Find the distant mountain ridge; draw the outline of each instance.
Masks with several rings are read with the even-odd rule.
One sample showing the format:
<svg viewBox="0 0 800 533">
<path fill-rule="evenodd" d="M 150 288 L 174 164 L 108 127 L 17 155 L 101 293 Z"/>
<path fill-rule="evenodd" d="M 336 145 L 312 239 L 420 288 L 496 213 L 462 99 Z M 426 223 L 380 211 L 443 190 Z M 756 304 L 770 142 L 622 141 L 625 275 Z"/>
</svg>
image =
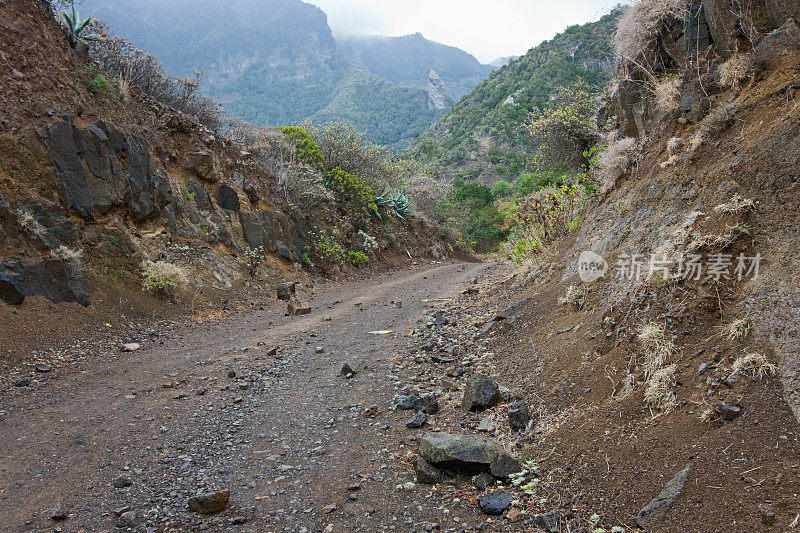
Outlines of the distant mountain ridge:
<svg viewBox="0 0 800 533">
<path fill-rule="evenodd" d="M 596 22 L 571 26 L 551 40 L 544 42 L 497 70 L 451 108 L 443 118 L 429 128 L 410 145 L 408 153 L 424 163 L 440 177 L 450 180 L 461 174 L 491 184 L 503 178 L 512 180 L 524 170 L 522 159 L 533 151 L 534 147 L 522 126 L 533 109 L 542 109 L 547 106 L 554 91 L 581 80 L 590 90 L 601 91 L 613 75 L 613 49 L 611 40 L 620 12 L 617 8 Z"/>
<path fill-rule="evenodd" d="M 204 86 L 209 94 L 223 103 L 228 114 L 259 124 L 272 125 L 294 124 L 305 119 L 350 121 L 380 143 L 403 147 L 445 112 L 429 106 L 429 70 L 435 70 L 443 78 L 449 98 L 447 108 L 492 70 L 461 50 L 429 41 L 419 36 L 379 39 L 368 38 L 361 42 L 337 43 L 327 21 L 327 15 L 316 6 L 297 0 L 238 0 L 227 2 L 206 0 L 85 0 L 81 12 L 106 21 L 114 32 L 124 36 L 136 46 L 158 57 L 172 73 L 187 76 L 202 70 Z"/>
<path fill-rule="evenodd" d="M 444 84 L 448 99 L 456 102 L 489 75 L 494 67 L 481 64 L 475 57 L 458 48 L 437 43 L 425 38 L 419 33 L 397 37 L 367 35 L 335 35 L 340 51 L 373 73 L 396 84 L 411 87 L 426 87 L 429 82 L 429 74 L 431 70 L 436 72 Z"/>
</svg>

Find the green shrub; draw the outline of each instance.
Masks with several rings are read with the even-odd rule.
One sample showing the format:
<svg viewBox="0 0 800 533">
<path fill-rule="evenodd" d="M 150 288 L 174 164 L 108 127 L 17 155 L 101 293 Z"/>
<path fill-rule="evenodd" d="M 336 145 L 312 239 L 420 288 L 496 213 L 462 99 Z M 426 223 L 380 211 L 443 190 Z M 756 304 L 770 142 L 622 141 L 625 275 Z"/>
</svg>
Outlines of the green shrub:
<svg viewBox="0 0 800 533">
<path fill-rule="evenodd" d="M 500 180 L 493 186 L 491 190 L 492 196 L 495 200 L 509 196 L 513 194 L 514 190 L 514 186 L 506 180 Z"/>
<path fill-rule="evenodd" d="M 332 190 L 343 199 L 348 202 L 352 202 L 366 210 L 377 212 L 378 208 L 375 202 L 376 198 L 374 191 L 366 184 L 364 180 L 337 167 L 329 171 L 324 174 L 324 182 L 327 187 Z"/>
<path fill-rule="evenodd" d="M 338 241 L 340 230 L 338 227 L 334 227 L 329 230 L 322 230 L 318 232 L 311 242 L 311 246 L 314 252 L 315 259 L 323 264 L 324 266 L 344 263 L 348 257 L 346 251 Z"/>
<path fill-rule="evenodd" d="M 296 150 L 296 156 L 299 161 L 306 163 L 322 171 L 325 171 L 325 163 L 319 145 L 308 132 L 301 128 L 290 126 L 286 126 L 281 128 L 286 137 L 294 143 Z"/>
<path fill-rule="evenodd" d="M 95 96 L 102 95 L 109 95 L 113 93 L 113 86 L 104 75 L 99 72 L 98 66 L 94 64 L 91 64 L 85 67 L 85 79 L 89 93 Z"/>
<path fill-rule="evenodd" d="M 539 146 L 542 162 L 545 167 L 559 164 L 566 161 L 571 163 L 577 168 L 585 167 L 588 163 L 583 154 L 597 142 L 597 127 L 595 118 L 597 106 L 595 96 L 588 91 L 582 83 L 577 83 L 557 91 L 552 106 L 542 111 L 534 110 L 530 115 L 525 127 L 527 131 Z"/>
<path fill-rule="evenodd" d="M 361 266 L 365 264 L 370 260 L 366 253 L 359 251 L 349 251 L 348 254 L 349 261 L 355 266 L 357 267 Z"/>
</svg>

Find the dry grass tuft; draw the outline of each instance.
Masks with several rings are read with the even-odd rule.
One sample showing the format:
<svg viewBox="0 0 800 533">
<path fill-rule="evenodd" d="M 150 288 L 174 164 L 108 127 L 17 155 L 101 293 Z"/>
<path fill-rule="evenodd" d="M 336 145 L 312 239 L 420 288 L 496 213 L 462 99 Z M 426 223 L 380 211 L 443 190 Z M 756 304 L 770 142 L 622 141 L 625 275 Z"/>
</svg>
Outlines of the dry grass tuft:
<svg viewBox="0 0 800 533">
<path fill-rule="evenodd" d="M 749 57 L 743 54 L 736 54 L 719 66 L 720 82 L 723 87 L 730 88 L 734 88 L 747 78 L 750 74 Z"/>
<path fill-rule="evenodd" d="M 725 326 L 720 326 L 726 337 L 730 340 L 740 339 L 746 337 L 749 332 L 751 325 L 750 321 L 746 319 L 738 319 Z"/>
<path fill-rule="evenodd" d="M 659 33 L 670 19 L 684 19 L 688 14 L 689 1 L 685 0 L 641 0 L 627 8 L 620 19 L 614 39 L 615 55 L 619 64 L 633 62 L 641 67 L 653 70 L 657 54 Z"/>
<path fill-rule="evenodd" d="M 666 415 L 677 407 L 677 398 L 672 388 L 675 384 L 675 373 L 677 369 L 677 365 L 673 364 L 666 367 L 660 368 L 646 383 L 645 395 L 644 396 L 646 405 L 652 409 Z"/>
<path fill-rule="evenodd" d="M 562 305 L 570 305 L 577 311 L 581 310 L 585 304 L 588 293 L 588 287 L 578 288 L 571 284 L 567 289 L 565 296 L 558 301 Z"/>
<path fill-rule="evenodd" d="M 70 248 L 63 245 L 58 248 L 51 251 L 51 256 L 55 258 L 60 259 L 66 262 L 79 264 L 83 256 L 83 250 L 78 250 Z"/>
<path fill-rule="evenodd" d="M 761 379 L 766 375 L 774 375 L 777 370 L 777 366 L 769 362 L 767 358 L 763 354 L 753 353 L 749 353 L 737 358 L 733 363 L 731 376 L 736 375 L 749 375 L 755 382 Z"/>
<path fill-rule="evenodd" d="M 734 123 L 738 109 L 737 104 L 724 104 L 715 109 L 703 119 L 698 130 L 692 138 L 689 147 L 689 153 L 693 154 L 703 146 L 710 139 L 718 135 L 728 128 Z"/>
<path fill-rule="evenodd" d="M 613 188 L 620 177 L 630 168 L 639 161 L 640 155 L 640 146 L 636 139 L 628 137 L 610 142 L 601 154 L 597 164 L 596 170 L 601 186 L 601 191 L 607 191 Z"/>
<path fill-rule="evenodd" d="M 752 199 L 742 198 L 739 194 L 735 194 L 728 202 L 715 206 L 714 211 L 718 214 L 724 215 L 727 214 L 737 214 L 747 210 L 753 210 L 755 203 Z"/>
<path fill-rule="evenodd" d="M 671 113 L 677 110 L 680 106 L 682 80 L 678 77 L 668 76 L 655 83 L 654 90 L 655 101 L 658 108 L 667 113 Z"/>
<path fill-rule="evenodd" d="M 642 365 L 645 382 L 645 404 L 652 410 L 665 414 L 671 412 L 677 405 L 676 395 L 671 389 L 675 382 L 676 365 L 664 366 L 675 350 L 673 340 L 667 338 L 665 326 L 650 320 L 640 326 L 638 332 L 638 338 L 642 342 L 644 359 Z"/>
<path fill-rule="evenodd" d="M 140 265 L 142 280 L 142 289 L 152 294 L 157 294 L 169 297 L 174 297 L 176 293 L 184 288 L 188 285 L 188 280 L 184 271 L 180 266 L 164 261 L 159 261 L 155 262 L 148 260 L 144 260 Z"/>
</svg>

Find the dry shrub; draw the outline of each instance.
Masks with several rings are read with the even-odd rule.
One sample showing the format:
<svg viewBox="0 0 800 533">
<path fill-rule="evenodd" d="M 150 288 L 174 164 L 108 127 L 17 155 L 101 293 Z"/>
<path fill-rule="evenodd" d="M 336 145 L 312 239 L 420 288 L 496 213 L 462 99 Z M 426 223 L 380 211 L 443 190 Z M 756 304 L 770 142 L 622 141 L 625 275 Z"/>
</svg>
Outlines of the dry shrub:
<svg viewBox="0 0 800 533">
<path fill-rule="evenodd" d="M 678 161 L 680 156 L 679 153 L 683 146 L 684 142 L 681 138 L 677 137 L 673 137 L 668 140 L 666 147 L 669 157 L 666 161 L 660 163 L 660 168 L 665 168 L 669 166 L 674 166 Z"/>
<path fill-rule="evenodd" d="M 602 152 L 598 160 L 597 165 L 595 170 L 597 174 L 601 192 L 607 191 L 613 188 L 619 178 L 630 168 L 639 161 L 640 153 L 640 146 L 635 138 L 628 137 L 610 142 Z"/>
<path fill-rule="evenodd" d="M 297 149 L 295 145 L 287 141 L 284 133 L 277 129 L 254 125 L 234 118 L 229 122 L 225 134 L 230 141 L 240 146 L 258 165 L 267 170 L 266 174 L 277 176 L 277 182 L 289 204 L 325 199 L 328 194 L 323 185 L 319 173 L 316 169 L 303 165 L 296 156 Z"/>
<path fill-rule="evenodd" d="M 618 24 L 617 32 L 614 37 L 615 54 L 618 63 L 622 65 L 631 62 L 651 72 L 655 70 L 658 48 L 658 37 L 665 25 L 672 19 L 685 19 L 688 14 L 689 0 L 641 0 L 626 8 Z"/>
<path fill-rule="evenodd" d="M 669 76 L 655 83 L 654 90 L 655 100 L 657 107 L 665 113 L 671 113 L 677 110 L 680 106 L 682 81 L 679 77 Z"/>
<path fill-rule="evenodd" d="M 723 215 L 730 214 L 735 214 L 754 209 L 755 202 L 751 199 L 747 198 L 742 198 L 739 194 L 735 194 L 728 202 L 715 206 L 714 209 L 715 213 Z"/>
<path fill-rule="evenodd" d="M 734 88 L 749 76 L 749 64 L 750 60 L 748 56 L 743 54 L 735 54 L 725 62 L 719 66 L 720 83 L 723 87 Z"/>
<path fill-rule="evenodd" d="M 689 145 L 689 153 L 693 154 L 699 150 L 708 140 L 720 134 L 733 124 L 738 110 L 738 105 L 731 103 L 726 103 L 715 109 L 704 118 L 701 122 L 698 130 L 693 137 Z"/>
<path fill-rule="evenodd" d="M 753 353 L 749 353 L 737 358 L 733 363 L 731 376 L 736 375 L 749 375 L 755 382 L 761 379 L 766 375 L 774 375 L 778 368 L 773 364 L 769 362 L 767 358 L 763 354 Z"/>
<path fill-rule="evenodd" d="M 155 262 L 148 260 L 144 260 L 140 265 L 142 280 L 142 289 L 147 292 L 172 299 L 188 286 L 188 279 L 183 269 L 177 265 L 164 261 L 159 261 Z"/>
<path fill-rule="evenodd" d="M 200 89 L 200 76 L 198 72 L 193 78 L 176 77 L 169 75 L 157 58 L 138 49 L 121 37 L 113 34 L 104 22 L 94 21 L 91 24 L 91 33 L 99 40 L 90 42 L 90 55 L 106 73 L 119 80 L 119 84 L 124 86 L 135 85 L 145 93 L 160 103 L 196 117 L 199 122 L 212 129 L 217 130 L 222 126 L 222 108 L 218 101 L 203 95 Z"/>
<path fill-rule="evenodd" d="M 581 310 L 585 304 L 588 293 L 588 288 L 584 287 L 580 288 L 573 286 L 575 285 L 570 284 L 566 291 L 565 296 L 559 299 L 559 303 L 562 305 L 569 305 L 576 311 Z"/>
<path fill-rule="evenodd" d="M 663 414 L 671 412 L 677 405 L 677 398 L 672 388 L 675 383 L 675 373 L 678 367 L 674 364 L 658 369 L 646 383 L 645 396 L 645 402 L 648 407 Z"/>
</svg>

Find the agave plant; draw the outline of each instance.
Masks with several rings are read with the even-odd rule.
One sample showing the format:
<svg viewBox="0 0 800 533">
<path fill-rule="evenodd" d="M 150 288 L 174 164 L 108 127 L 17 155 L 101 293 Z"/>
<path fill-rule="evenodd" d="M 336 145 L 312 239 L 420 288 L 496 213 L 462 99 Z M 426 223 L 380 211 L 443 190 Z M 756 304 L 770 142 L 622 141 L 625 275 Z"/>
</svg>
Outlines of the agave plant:
<svg viewBox="0 0 800 533">
<path fill-rule="evenodd" d="M 94 18 L 90 17 L 82 21 L 73 4 L 71 11 L 71 15 L 66 12 L 62 13 L 64 20 L 62 24 L 70 33 L 71 36 L 76 40 L 85 44 L 89 41 L 96 41 L 99 39 L 94 36 L 84 36 L 82 34 Z"/>
<path fill-rule="evenodd" d="M 406 220 L 404 219 L 412 214 L 410 208 L 410 202 L 405 194 L 401 192 L 393 201 L 393 207 L 396 215 L 401 219 Z"/>
</svg>

